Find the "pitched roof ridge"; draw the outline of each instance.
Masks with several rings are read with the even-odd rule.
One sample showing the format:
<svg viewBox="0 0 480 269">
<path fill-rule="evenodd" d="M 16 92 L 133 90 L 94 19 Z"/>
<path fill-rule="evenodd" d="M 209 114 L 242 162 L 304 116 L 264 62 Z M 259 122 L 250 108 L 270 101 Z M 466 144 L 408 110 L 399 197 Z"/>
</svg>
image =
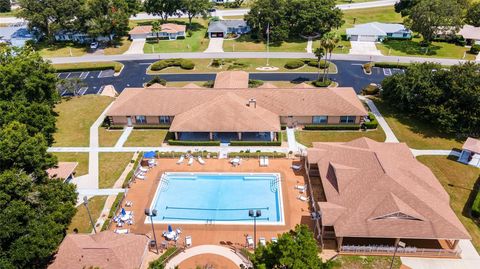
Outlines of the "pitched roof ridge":
<svg viewBox="0 0 480 269">
<path fill-rule="evenodd" d="M 363 111 L 361 112 L 367 112 L 365 108 L 361 102 L 356 104 L 349 99 L 344 96 L 343 93 L 346 93 L 350 94 L 350 92 L 344 91 L 342 89 L 336 88 L 329 88 L 328 91 L 335 94 L 336 96 L 340 98 L 345 102 L 351 106 Z M 361 108 L 356 105 L 359 104 L 360 104 Z M 342 93 L 340 93 L 341 91 Z"/>
</svg>

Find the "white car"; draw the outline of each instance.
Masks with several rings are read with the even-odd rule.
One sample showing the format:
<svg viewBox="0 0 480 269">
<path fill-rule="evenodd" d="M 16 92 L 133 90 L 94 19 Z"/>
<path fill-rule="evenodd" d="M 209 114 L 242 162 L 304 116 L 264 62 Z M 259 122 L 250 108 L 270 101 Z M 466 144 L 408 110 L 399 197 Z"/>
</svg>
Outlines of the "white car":
<svg viewBox="0 0 480 269">
<path fill-rule="evenodd" d="M 99 46 L 99 43 L 97 42 L 92 42 L 90 45 L 90 49 L 96 50 Z"/>
</svg>

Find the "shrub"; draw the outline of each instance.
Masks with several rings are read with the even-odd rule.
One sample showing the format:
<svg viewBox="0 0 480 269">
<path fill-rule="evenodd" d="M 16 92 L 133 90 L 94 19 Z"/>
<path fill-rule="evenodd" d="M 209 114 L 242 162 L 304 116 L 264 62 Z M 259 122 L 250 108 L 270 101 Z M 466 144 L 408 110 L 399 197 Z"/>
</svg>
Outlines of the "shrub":
<svg viewBox="0 0 480 269">
<path fill-rule="evenodd" d="M 248 67 L 248 65 L 244 63 L 238 62 L 234 62 L 229 66 L 228 66 L 227 70 L 235 70 L 244 69 Z"/>
<path fill-rule="evenodd" d="M 170 125 L 157 124 L 153 125 L 153 124 L 151 125 L 134 125 L 133 128 L 136 129 L 169 129 L 170 127 Z"/>
<path fill-rule="evenodd" d="M 231 141 L 230 144 L 230 146 L 281 146 L 282 141 Z"/>
<path fill-rule="evenodd" d="M 164 87 L 167 83 L 166 80 L 161 78 L 158 76 L 154 76 L 150 81 L 146 83 L 147 88 L 148 87 L 152 85 L 157 83 L 163 85 Z"/>
<path fill-rule="evenodd" d="M 202 86 L 206 88 L 213 88 L 214 84 L 214 81 L 212 80 L 208 80 L 210 81 L 206 81 Z"/>
<path fill-rule="evenodd" d="M 320 66 L 318 65 L 318 61 L 314 60 L 311 60 L 307 62 L 307 66 L 308 65 L 312 67 L 318 67 L 316 68 L 320 67 L 320 69 L 324 69 L 329 67 L 330 64 L 331 63 L 325 60 L 321 60 L 320 62 Z"/>
<path fill-rule="evenodd" d="M 365 95 L 377 95 L 379 93 L 379 89 L 378 85 L 374 84 L 375 83 L 370 83 L 370 84 L 366 86 L 366 87 L 362 89 L 362 94 Z"/>
<path fill-rule="evenodd" d="M 476 54 L 474 55 L 479 54 L 480 50 L 480 45 L 476 44 L 474 45 L 472 45 L 470 49 L 470 53 L 474 54 Z"/>
<path fill-rule="evenodd" d="M 411 65 L 408 63 L 404 63 L 386 62 L 377 62 L 373 64 L 375 65 L 373 66 L 377 67 L 384 68 L 391 68 L 406 69 L 406 68 Z"/>
<path fill-rule="evenodd" d="M 378 122 L 376 118 L 373 114 L 374 113 L 369 112 L 368 117 L 370 121 L 371 122 L 364 122 L 363 125 L 364 125 L 366 129 L 376 129 L 378 126 Z"/>
<path fill-rule="evenodd" d="M 286 154 L 285 153 L 277 152 L 246 152 L 240 151 L 242 152 L 230 152 L 226 155 L 230 158 L 238 157 L 247 158 L 257 158 L 260 156 L 265 156 L 275 158 L 285 158 L 286 156 Z"/>
<path fill-rule="evenodd" d="M 174 247 L 169 247 L 158 259 L 153 261 L 149 263 L 148 269 L 164 269 L 164 263 L 166 260 L 177 252 L 177 247 L 173 246 Z"/>
<path fill-rule="evenodd" d="M 305 63 L 303 61 L 299 60 L 291 60 L 287 62 L 286 62 L 284 67 L 288 69 L 297 69 L 303 66 L 304 66 Z"/>
<path fill-rule="evenodd" d="M 304 130 L 358 130 L 360 129 L 360 125 L 354 124 L 347 124 L 343 125 L 306 125 L 304 126 Z"/>
<path fill-rule="evenodd" d="M 475 199 L 472 205 L 471 212 L 472 216 L 478 218 L 480 217 L 480 192 L 477 192 L 476 198 Z"/>
<path fill-rule="evenodd" d="M 220 141 L 193 141 L 181 140 L 177 140 L 169 139 L 168 142 L 169 145 L 189 146 L 220 146 Z"/>
<path fill-rule="evenodd" d="M 364 69 L 366 73 L 370 74 L 372 71 L 372 69 L 374 65 L 372 62 L 367 62 L 369 63 L 365 63 L 363 66 L 363 70 Z"/>
<path fill-rule="evenodd" d="M 180 61 L 180 66 L 181 68 L 186 70 L 190 70 L 194 69 L 195 65 L 191 60 L 185 60 L 185 59 Z"/>
<path fill-rule="evenodd" d="M 249 79 L 248 87 L 251 88 L 256 88 L 264 84 L 265 83 L 261 80 Z"/>
<path fill-rule="evenodd" d="M 333 82 L 329 79 L 325 79 L 324 81 L 320 80 L 313 81 L 312 84 L 313 85 L 316 87 L 327 87 Z"/>
<path fill-rule="evenodd" d="M 179 67 L 183 69 L 189 70 L 194 69 L 195 65 L 191 60 L 181 59 L 164 59 L 166 60 L 161 60 L 154 63 L 150 66 L 150 70 L 155 71 L 159 71 L 164 69 L 168 67 L 172 67 L 174 66 Z"/>
<path fill-rule="evenodd" d="M 221 67 L 224 63 L 223 59 L 213 59 L 211 63 L 211 66 L 217 68 Z"/>
<path fill-rule="evenodd" d="M 110 222 L 110 221 L 114 216 L 119 205 L 123 199 L 124 195 L 124 193 L 120 192 L 122 193 L 118 193 L 116 198 L 113 203 L 109 212 L 108 217 L 105 221 L 101 229 L 101 231 L 104 231 L 108 229 Z"/>
</svg>

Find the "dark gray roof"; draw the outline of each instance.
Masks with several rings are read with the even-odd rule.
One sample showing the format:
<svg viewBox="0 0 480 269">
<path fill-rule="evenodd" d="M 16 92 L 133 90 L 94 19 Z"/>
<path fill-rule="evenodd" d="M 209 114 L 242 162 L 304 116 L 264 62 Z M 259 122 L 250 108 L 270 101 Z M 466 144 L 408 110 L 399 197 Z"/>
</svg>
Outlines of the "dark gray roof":
<svg viewBox="0 0 480 269">
<path fill-rule="evenodd" d="M 208 32 L 227 32 L 228 27 L 229 28 L 234 28 L 247 27 L 246 21 L 242 20 L 222 20 L 218 21 L 214 21 L 210 22 L 208 29 Z"/>
</svg>

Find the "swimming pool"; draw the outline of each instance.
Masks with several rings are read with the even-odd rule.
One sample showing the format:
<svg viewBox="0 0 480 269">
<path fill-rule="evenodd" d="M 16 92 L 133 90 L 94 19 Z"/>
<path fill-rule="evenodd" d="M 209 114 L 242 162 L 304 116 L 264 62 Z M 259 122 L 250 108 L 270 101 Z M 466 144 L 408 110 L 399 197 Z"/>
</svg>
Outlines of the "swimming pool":
<svg viewBox="0 0 480 269">
<path fill-rule="evenodd" d="M 154 223 L 179 223 L 202 224 L 208 223 L 215 224 L 251 224 L 253 220 L 248 214 L 249 209 L 261 210 L 262 216 L 256 219 L 259 225 L 284 225 L 283 206 L 280 175 L 276 173 L 188 173 L 170 172 L 162 175 L 154 198 L 151 205 L 151 209 L 157 209 L 157 216 L 153 218 Z M 147 217 L 146 222 L 150 222 Z"/>
</svg>

